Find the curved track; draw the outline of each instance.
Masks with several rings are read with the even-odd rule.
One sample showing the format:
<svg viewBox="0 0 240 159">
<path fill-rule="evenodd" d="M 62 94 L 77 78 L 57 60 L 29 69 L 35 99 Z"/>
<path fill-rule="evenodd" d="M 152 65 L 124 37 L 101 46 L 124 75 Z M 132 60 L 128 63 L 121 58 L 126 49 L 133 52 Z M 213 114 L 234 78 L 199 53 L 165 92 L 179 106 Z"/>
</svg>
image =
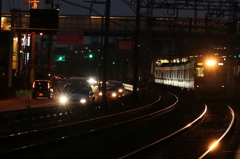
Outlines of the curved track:
<svg viewBox="0 0 240 159">
<path fill-rule="evenodd" d="M 198 153 L 186 146 L 186 141 L 181 140 L 186 139 L 191 147 L 196 147 L 197 142 L 192 143 L 195 138 L 199 139 L 200 146 L 202 139 L 205 143 L 207 141 L 198 137 L 204 132 L 210 131 L 215 138 L 218 144 L 224 137 L 228 133 L 224 130 L 230 130 L 233 124 L 234 118 L 234 114 L 230 107 L 222 106 L 219 110 L 219 103 L 217 106 L 211 103 L 212 106 L 208 106 L 198 103 L 182 102 L 178 103 L 177 97 L 161 92 L 162 100 L 157 99 L 156 101 L 141 107 L 95 118 L 55 127 L 30 132 L 1 138 L 1 143 L 5 143 L 1 145 L 1 155 L 5 157 L 12 158 L 19 156 L 22 158 L 97 158 L 154 158 L 158 157 L 171 158 L 176 158 L 173 154 L 177 155 L 178 159 L 181 154 L 183 158 L 196 158 L 207 155 L 209 153 L 205 146 L 201 148 L 197 148 Z M 212 129 L 209 129 L 209 125 L 219 125 L 220 130 L 212 132 Z M 180 154 L 175 150 L 181 147 Z M 183 155 L 181 152 L 190 152 Z M 207 127 L 200 127 L 204 125 Z M 192 154 L 197 155 L 193 157 Z M 176 146 L 176 148 L 170 146 Z M 188 148 L 183 150 L 182 148 Z"/>
</svg>

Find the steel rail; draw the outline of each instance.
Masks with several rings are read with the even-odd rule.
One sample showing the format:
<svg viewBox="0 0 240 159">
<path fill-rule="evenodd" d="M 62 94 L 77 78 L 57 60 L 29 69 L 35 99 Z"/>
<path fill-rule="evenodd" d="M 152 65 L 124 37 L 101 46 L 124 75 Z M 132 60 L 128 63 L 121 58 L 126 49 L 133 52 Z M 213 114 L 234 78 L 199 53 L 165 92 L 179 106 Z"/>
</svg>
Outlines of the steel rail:
<svg viewBox="0 0 240 159">
<path fill-rule="evenodd" d="M 221 141 L 229 132 L 233 126 L 234 122 L 236 119 L 235 114 L 233 110 L 229 105 L 225 104 L 229 109 L 229 110 L 231 114 L 232 118 L 227 129 L 226 130 L 219 139 L 212 144 L 207 151 L 202 154 L 198 159 L 202 159 L 203 158 L 208 154 L 215 148 L 213 147 L 216 147 Z"/>
<path fill-rule="evenodd" d="M 203 112 L 194 120 L 190 123 L 174 132 L 161 139 L 151 143 L 145 146 L 135 150 L 135 151 L 129 153 L 125 155 L 118 158 L 118 159 L 122 159 L 133 155 L 150 147 L 164 141 L 164 140 L 168 139 L 173 136 L 181 132 L 182 132 L 196 123 L 203 118 L 207 111 L 207 105 L 205 104 L 204 103 L 205 107 L 205 108 Z"/>
<path fill-rule="evenodd" d="M 178 102 L 178 98 L 175 96 L 176 97 L 176 101 L 171 105 L 165 108 L 150 114 L 144 115 L 143 116 L 117 123 L 110 124 L 106 126 L 94 129 L 93 128 L 89 130 L 75 134 L 66 136 L 57 137 L 57 138 L 46 141 L 43 141 L 38 143 L 34 143 L 15 148 L 8 151 L 0 152 L 1 153 L 6 153 L 13 152 L 17 150 L 25 149 L 30 147 L 39 146 L 37 145 L 47 144 L 55 141 L 62 140 L 66 138 L 74 137 L 75 136 L 98 131 L 101 130 L 111 127 L 113 127 L 125 124 L 131 122 L 135 121 L 148 117 L 152 117 L 152 116 L 160 113 L 167 112 L 174 108 Z M 137 111 L 143 109 L 144 109 L 160 101 L 161 97 L 159 96 L 157 100 L 153 102 L 142 107 L 137 108 L 129 110 L 122 112 L 117 113 L 104 116 L 91 119 L 73 123 L 67 124 L 61 126 L 57 126 L 49 128 L 44 129 L 34 130 L 26 132 L 15 134 L 15 136 L 24 134 L 29 135 L 27 134 L 34 133 L 44 131 L 51 130 L 63 127 L 72 126 L 82 123 L 86 123 L 88 122 L 106 118 L 124 114 Z M 13 136 L 9 136 L 7 137 L 11 137 Z"/>
<path fill-rule="evenodd" d="M 30 130 L 16 133 L 13 133 L 9 135 L 4 136 L 0 136 L 0 139 L 10 137 L 17 136 L 25 134 L 35 133 L 41 131 L 49 130 L 57 128 L 65 127 L 69 126 L 73 126 L 73 125 L 85 123 L 98 120 L 111 117 L 120 115 L 133 112 L 138 111 L 142 109 L 144 109 L 160 101 L 161 100 L 161 96 L 159 96 L 157 100 L 151 103 L 141 107 L 133 109 L 128 110 L 121 112 L 116 113 L 103 116 L 94 118 L 81 121 L 73 122 L 71 123 L 54 126 L 53 126 L 46 128 Z M 174 106 L 178 101 L 178 100 L 173 104 Z M 168 109 L 168 107 L 166 108 L 163 109 Z M 170 109 L 171 106 L 169 106 Z M 164 111 L 162 110 L 160 110 L 160 111 Z"/>
</svg>

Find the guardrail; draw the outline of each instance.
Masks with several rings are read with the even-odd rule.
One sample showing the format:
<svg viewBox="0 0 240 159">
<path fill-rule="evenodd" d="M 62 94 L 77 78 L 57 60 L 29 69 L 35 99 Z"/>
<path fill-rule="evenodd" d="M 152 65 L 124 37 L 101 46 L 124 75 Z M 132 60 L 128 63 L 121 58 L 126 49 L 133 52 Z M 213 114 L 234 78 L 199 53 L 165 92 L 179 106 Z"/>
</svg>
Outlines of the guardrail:
<svg viewBox="0 0 240 159">
<path fill-rule="evenodd" d="M 123 84 L 125 89 L 128 90 L 133 91 L 133 85 L 128 84 L 124 83 Z"/>
</svg>

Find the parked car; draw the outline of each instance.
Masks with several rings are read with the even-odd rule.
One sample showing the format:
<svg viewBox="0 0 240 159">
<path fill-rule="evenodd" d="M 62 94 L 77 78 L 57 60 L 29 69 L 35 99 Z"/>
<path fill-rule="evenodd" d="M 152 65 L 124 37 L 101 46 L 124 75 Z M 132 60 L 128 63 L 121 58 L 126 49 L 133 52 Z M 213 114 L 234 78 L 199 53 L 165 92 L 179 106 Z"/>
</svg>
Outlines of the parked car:
<svg viewBox="0 0 240 159">
<path fill-rule="evenodd" d="M 53 88 L 50 81 L 48 80 L 35 80 L 32 85 L 32 99 L 37 99 L 37 97 L 48 97 L 48 99 L 52 99 L 53 97 Z"/>
<path fill-rule="evenodd" d="M 83 104 L 87 103 L 91 101 L 94 101 L 95 99 L 94 93 L 90 85 L 86 84 L 70 83 L 69 83 L 65 85 L 63 89 L 60 93 L 60 97 L 59 101 L 61 105 L 68 105 Z"/>
</svg>

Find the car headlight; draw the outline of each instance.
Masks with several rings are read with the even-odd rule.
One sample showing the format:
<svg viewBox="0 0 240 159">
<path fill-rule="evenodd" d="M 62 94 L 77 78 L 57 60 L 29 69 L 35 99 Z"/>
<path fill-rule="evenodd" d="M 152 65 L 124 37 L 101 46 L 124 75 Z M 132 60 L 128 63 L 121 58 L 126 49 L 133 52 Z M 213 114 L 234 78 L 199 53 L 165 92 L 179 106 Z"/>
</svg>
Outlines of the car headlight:
<svg viewBox="0 0 240 159">
<path fill-rule="evenodd" d="M 112 93 L 112 97 L 116 97 L 118 95 L 116 93 Z"/>
<path fill-rule="evenodd" d="M 86 103 L 86 99 L 82 99 L 81 98 L 80 103 Z"/>
<path fill-rule="evenodd" d="M 60 98 L 60 102 L 62 103 L 66 103 L 67 102 L 67 98 L 63 96 L 63 97 Z"/>
<path fill-rule="evenodd" d="M 96 82 L 97 81 L 92 78 L 90 78 L 89 81 L 90 84 L 95 84 Z"/>
<path fill-rule="evenodd" d="M 119 92 L 123 92 L 123 90 L 121 89 L 119 89 Z"/>
</svg>

